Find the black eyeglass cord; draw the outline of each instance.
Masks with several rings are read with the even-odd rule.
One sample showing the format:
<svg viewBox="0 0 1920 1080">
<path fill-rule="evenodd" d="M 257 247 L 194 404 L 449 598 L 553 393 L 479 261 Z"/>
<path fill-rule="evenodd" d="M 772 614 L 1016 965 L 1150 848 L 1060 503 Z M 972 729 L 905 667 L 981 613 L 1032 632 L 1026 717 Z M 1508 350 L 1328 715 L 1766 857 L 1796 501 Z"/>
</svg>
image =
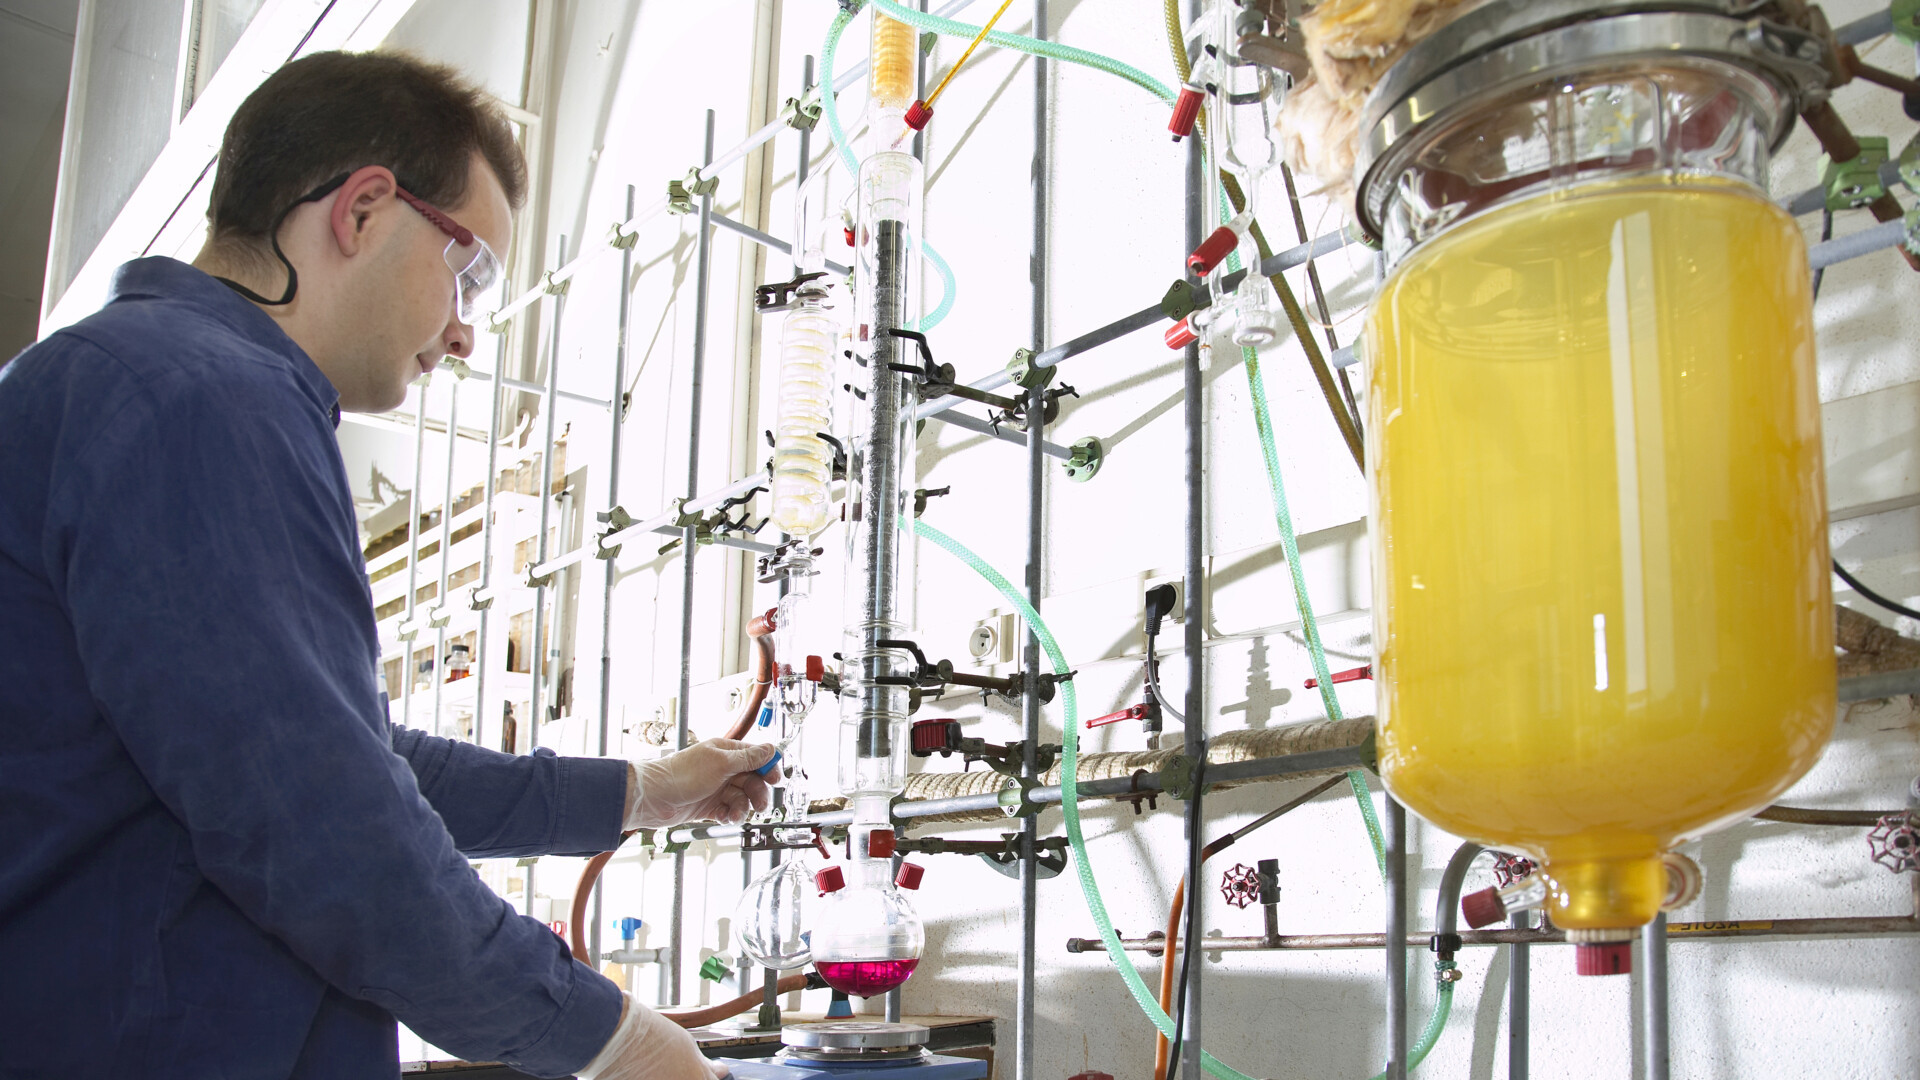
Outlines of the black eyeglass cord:
<svg viewBox="0 0 1920 1080">
<path fill-rule="evenodd" d="M 250 301 L 266 306 L 284 306 L 290 304 L 295 297 L 298 285 L 297 271 L 282 250 L 278 242 L 278 232 L 285 219 L 299 206 L 320 200 L 339 188 L 352 174 L 348 172 L 335 177 L 287 207 L 275 218 L 269 232 L 270 247 L 276 258 L 286 267 L 287 283 L 284 293 L 277 299 L 268 299 L 235 280 L 215 275 L 215 279 Z"/>
</svg>

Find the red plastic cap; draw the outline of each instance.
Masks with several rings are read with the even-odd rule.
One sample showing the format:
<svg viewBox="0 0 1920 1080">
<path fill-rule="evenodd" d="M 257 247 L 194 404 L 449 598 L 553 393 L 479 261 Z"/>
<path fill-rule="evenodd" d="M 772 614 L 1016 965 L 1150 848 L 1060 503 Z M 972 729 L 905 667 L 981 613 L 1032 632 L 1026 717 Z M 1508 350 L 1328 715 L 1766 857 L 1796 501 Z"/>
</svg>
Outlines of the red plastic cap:
<svg viewBox="0 0 1920 1080">
<path fill-rule="evenodd" d="M 819 683 L 823 680 L 825 671 L 823 658 L 817 655 L 808 655 L 805 661 L 805 677 L 807 681 Z"/>
<path fill-rule="evenodd" d="M 914 131 L 921 131 L 929 121 L 932 115 L 932 109 L 924 101 L 916 100 L 905 113 L 905 123 Z"/>
<path fill-rule="evenodd" d="M 1165 332 L 1164 339 L 1169 349 L 1182 349 L 1198 340 L 1198 334 L 1191 328 L 1189 319 L 1183 319 Z"/>
<path fill-rule="evenodd" d="M 902 888 L 912 890 L 918 890 L 924 875 L 924 867 L 911 863 L 902 863 L 895 880 L 896 885 Z"/>
<path fill-rule="evenodd" d="M 855 230 L 850 226 L 843 228 L 845 240 L 845 244 L 850 247 L 855 246 L 856 242 Z"/>
<path fill-rule="evenodd" d="M 1628 974 L 1631 970 L 1631 942 L 1583 944 L 1576 945 L 1576 973 L 1583 976 Z"/>
<path fill-rule="evenodd" d="M 1492 887 L 1464 896 L 1461 901 L 1461 913 L 1470 928 L 1478 929 L 1500 921 L 1506 914 L 1505 906 L 1497 889 Z"/>
<path fill-rule="evenodd" d="M 1204 94 L 1198 87 L 1183 86 L 1178 94 L 1168 128 L 1176 142 L 1193 132 Z"/>
<path fill-rule="evenodd" d="M 838 891 L 846 886 L 842 869 L 838 866 L 829 866 L 816 873 L 815 878 L 817 887 L 821 895 Z"/>
<path fill-rule="evenodd" d="M 1218 263 L 1232 253 L 1238 242 L 1237 236 L 1229 227 L 1222 225 L 1207 237 L 1205 241 L 1188 256 L 1187 265 L 1189 271 L 1197 275 L 1205 275 L 1211 272 Z"/>
<path fill-rule="evenodd" d="M 868 855 L 872 858 L 891 858 L 895 852 L 895 835 L 891 829 L 876 829 L 868 834 Z"/>
</svg>

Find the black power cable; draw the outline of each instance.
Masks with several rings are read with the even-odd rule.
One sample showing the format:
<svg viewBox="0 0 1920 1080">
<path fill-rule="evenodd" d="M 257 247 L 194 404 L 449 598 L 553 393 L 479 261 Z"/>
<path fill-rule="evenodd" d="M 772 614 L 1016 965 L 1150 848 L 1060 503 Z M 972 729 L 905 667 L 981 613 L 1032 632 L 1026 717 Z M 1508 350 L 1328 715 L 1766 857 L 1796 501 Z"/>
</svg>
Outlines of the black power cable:
<svg viewBox="0 0 1920 1080">
<path fill-rule="evenodd" d="M 1836 561 L 1832 561 L 1833 571 L 1851 588 L 1863 598 L 1885 609 L 1916 620 L 1920 620 L 1920 612 L 1885 597 L 1864 585 Z"/>
<path fill-rule="evenodd" d="M 1188 923 L 1181 933 L 1181 965 L 1176 987 L 1175 1010 L 1173 1014 L 1174 1033 L 1170 1041 L 1166 1080 L 1176 1080 L 1179 1067 L 1192 959 L 1197 949 L 1196 932 L 1199 926 L 1201 884 L 1199 878 L 1203 846 L 1200 839 L 1203 820 L 1201 806 L 1204 789 L 1204 773 L 1208 750 L 1203 739 L 1193 773 L 1193 786 L 1187 808 L 1187 909 L 1184 917 Z"/>
</svg>

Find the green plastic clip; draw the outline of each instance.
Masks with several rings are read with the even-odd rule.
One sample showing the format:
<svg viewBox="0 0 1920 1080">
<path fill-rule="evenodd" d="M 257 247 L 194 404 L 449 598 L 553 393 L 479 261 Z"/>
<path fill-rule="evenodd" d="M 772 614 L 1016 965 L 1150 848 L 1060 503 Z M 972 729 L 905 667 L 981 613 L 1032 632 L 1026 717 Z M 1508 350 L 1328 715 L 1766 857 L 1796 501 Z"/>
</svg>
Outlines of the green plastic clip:
<svg viewBox="0 0 1920 1080">
<path fill-rule="evenodd" d="M 1835 212 L 1866 206 L 1887 193 L 1879 175 L 1879 167 L 1889 160 L 1889 143 L 1886 137 L 1859 136 L 1860 153 L 1850 160 L 1836 163 L 1823 154 L 1820 163 L 1827 210 Z"/>
<path fill-rule="evenodd" d="M 698 167 L 690 170 L 683 180 L 669 181 L 667 213 L 682 215 L 694 213 L 697 208 L 693 201 L 695 197 L 710 195 L 717 190 L 718 177 L 702 179 Z"/>
<path fill-rule="evenodd" d="M 703 961 L 699 970 L 699 976 L 704 979 L 715 982 L 722 982 L 730 973 L 730 968 L 717 956 L 709 956 Z"/>
<path fill-rule="evenodd" d="M 1097 437 L 1089 436 L 1076 441 L 1071 448 L 1071 457 L 1062 464 L 1066 475 L 1071 481 L 1084 482 L 1091 479 L 1098 473 L 1104 457 L 1103 446 Z"/>
<path fill-rule="evenodd" d="M 1920 0 L 1892 0 L 1889 6 L 1892 20 L 1892 31 L 1895 36 L 1910 44 L 1920 44 Z"/>
</svg>

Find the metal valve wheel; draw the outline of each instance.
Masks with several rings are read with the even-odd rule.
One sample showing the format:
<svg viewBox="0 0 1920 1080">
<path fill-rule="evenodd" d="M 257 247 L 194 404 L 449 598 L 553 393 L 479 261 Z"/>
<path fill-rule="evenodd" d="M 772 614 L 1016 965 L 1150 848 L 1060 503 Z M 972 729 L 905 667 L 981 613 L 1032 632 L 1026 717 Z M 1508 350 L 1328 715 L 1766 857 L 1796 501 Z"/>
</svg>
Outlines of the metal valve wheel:
<svg viewBox="0 0 1920 1080">
<path fill-rule="evenodd" d="M 1916 829 L 1913 814 L 1895 814 L 1882 817 L 1867 837 L 1873 860 L 1896 873 L 1920 871 L 1920 829 Z"/>
<path fill-rule="evenodd" d="M 1503 888 L 1530 876 L 1534 871 L 1535 865 L 1528 857 L 1496 851 L 1492 853 L 1495 858 L 1493 869 L 1498 887 Z"/>
<path fill-rule="evenodd" d="M 1238 864 L 1224 873 L 1221 887 L 1221 891 L 1226 901 L 1236 907 L 1244 909 L 1258 899 L 1259 891 L 1258 875 L 1254 869 L 1243 864 Z"/>
</svg>

